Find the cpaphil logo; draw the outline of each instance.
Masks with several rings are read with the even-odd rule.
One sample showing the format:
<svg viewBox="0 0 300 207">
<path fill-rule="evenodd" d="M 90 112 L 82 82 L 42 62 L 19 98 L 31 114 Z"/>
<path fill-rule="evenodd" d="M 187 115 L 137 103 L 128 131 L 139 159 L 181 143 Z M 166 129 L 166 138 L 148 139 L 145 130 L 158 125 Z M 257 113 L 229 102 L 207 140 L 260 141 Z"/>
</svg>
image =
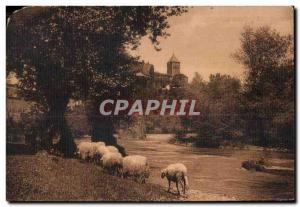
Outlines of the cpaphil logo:
<svg viewBox="0 0 300 207">
<path fill-rule="evenodd" d="M 161 115 L 188 116 L 195 116 L 200 115 L 200 112 L 195 111 L 196 100 L 186 100 L 188 99 L 180 100 L 169 100 L 165 99 L 161 101 L 157 100 L 146 100 L 148 101 L 136 100 L 132 102 L 125 100 L 116 100 L 108 99 L 101 102 L 99 109 L 101 115 L 107 116 L 114 115 L 114 116 L 121 115 L 131 115 L 136 114 L 141 115 L 145 115 L 147 116 L 151 114 Z"/>
</svg>

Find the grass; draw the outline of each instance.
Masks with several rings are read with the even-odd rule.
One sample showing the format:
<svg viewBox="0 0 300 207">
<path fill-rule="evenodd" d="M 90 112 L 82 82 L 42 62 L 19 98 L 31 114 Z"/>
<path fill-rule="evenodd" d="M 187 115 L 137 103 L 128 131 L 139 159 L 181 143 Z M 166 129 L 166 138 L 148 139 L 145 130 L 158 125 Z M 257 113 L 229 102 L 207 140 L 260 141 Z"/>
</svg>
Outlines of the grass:
<svg viewBox="0 0 300 207">
<path fill-rule="evenodd" d="M 66 159 L 50 155 L 45 152 L 42 152 L 35 155 L 19 155 L 7 156 L 7 177 L 6 175 L 7 200 L 12 202 L 25 201 L 167 201 L 176 200 L 175 196 L 168 193 L 158 185 L 146 183 L 147 184 L 140 184 L 133 181 L 109 175 L 103 171 L 101 167 L 88 163 L 84 163 L 76 159 Z"/>
</svg>

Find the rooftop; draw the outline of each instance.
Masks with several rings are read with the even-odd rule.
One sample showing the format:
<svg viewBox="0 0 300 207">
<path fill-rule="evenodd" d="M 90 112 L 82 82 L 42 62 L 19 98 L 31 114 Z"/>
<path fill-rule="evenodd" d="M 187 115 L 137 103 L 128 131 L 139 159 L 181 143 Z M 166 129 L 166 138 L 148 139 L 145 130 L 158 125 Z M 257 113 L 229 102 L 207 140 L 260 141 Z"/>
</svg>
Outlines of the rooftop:
<svg viewBox="0 0 300 207">
<path fill-rule="evenodd" d="M 169 62 L 181 62 L 176 58 L 177 57 L 173 54 L 171 58 L 170 57 Z"/>
</svg>

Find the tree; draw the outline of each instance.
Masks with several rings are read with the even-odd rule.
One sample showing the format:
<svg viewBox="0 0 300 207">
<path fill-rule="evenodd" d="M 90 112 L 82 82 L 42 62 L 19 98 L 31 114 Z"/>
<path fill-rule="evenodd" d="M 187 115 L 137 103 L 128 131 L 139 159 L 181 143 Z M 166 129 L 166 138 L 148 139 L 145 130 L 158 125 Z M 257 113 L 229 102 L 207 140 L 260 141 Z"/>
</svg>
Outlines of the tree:
<svg viewBox="0 0 300 207">
<path fill-rule="evenodd" d="M 108 97 L 118 97 L 123 96 L 134 79 L 129 67 L 137 60 L 126 52 L 128 47 L 133 49 L 137 48 L 141 37 L 148 35 L 155 48 L 159 50 L 159 44 L 158 37 L 165 37 L 169 34 L 165 31 L 169 26 L 167 18 L 174 15 L 179 15 L 187 10 L 185 8 L 177 7 L 28 7 L 12 15 L 7 27 L 7 71 L 13 70 L 17 72 L 21 83 L 21 88 L 24 96 L 42 106 L 45 113 L 45 120 L 42 125 L 42 129 L 45 133 L 45 147 L 49 148 L 52 144 L 52 138 L 56 132 L 61 138 L 58 147 L 65 155 L 71 156 L 75 149 L 72 133 L 66 123 L 64 115 L 70 98 L 77 98 L 90 99 L 92 108 L 97 109 L 100 101 Z M 93 141 L 106 138 L 108 142 L 114 143 L 112 123 L 112 117 L 100 117 L 98 111 L 92 116 L 93 130 Z"/>
<path fill-rule="evenodd" d="M 247 73 L 244 88 L 243 100 L 245 108 L 244 117 L 246 121 L 246 129 L 248 137 L 253 139 L 254 143 L 264 146 L 277 145 L 284 145 L 290 148 L 294 146 L 295 133 L 294 118 L 294 59 L 293 55 L 294 51 L 293 44 L 293 40 L 291 35 L 282 35 L 278 32 L 268 27 L 260 27 L 255 30 L 249 27 L 245 27 L 241 35 L 241 49 L 235 55 L 236 59 L 245 66 Z"/>
<path fill-rule="evenodd" d="M 199 101 L 199 106 L 200 116 L 192 117 L 192 126 L 198 135 L 197 145 L 208 147 L 217 147 L 225 141 L 237 143 L 242 142 L 241 138 L 242 132 L 242 125 L 240 121 L 241 109 L 240 96 L 241 88 L 241 84 L 239 79 L 231 77 L 228 75 L 215 74 L 210 76 L 208 82 L 203 81 L 197 73 L 195 77 L 192 81 L 190 89 L 195 98 L 196 96 Z"/>
</svg>

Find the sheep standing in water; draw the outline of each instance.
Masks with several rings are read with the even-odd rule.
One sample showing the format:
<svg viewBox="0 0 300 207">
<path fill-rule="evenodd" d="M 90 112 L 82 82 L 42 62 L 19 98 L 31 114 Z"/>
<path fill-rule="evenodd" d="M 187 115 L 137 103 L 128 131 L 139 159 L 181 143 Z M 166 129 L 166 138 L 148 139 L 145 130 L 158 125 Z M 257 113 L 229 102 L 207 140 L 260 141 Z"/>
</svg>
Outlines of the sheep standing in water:
<svg viewBox="0 0 300 207">
<path fill-rule="evenodd" d="M 180 191 L 178 185 L 178 183 L 182 186 L 183 192 L 184 195 L 188 186 L 187 170 L 186 166 L 181 163 L 177 163 L 175 164 L 171 164 L 166 167 L 168 168 L 163 169 L 161 172 L 161 178 L 162 178 L 166 177 L 168 181 L 168 192 L 170 192 L 171 184 L 171 182 L 175 182 L 178 193 L 180 196 Z"/>
<path fill-rule="evenodd" d="M 122 167 L 122 174 L 123 178 L 130 176 L 134 177 L 134 179 L 138 182 L 145 183 L 145 181 L 149 176 L 150 174 L 149 169 L 149 165 L 146 157 L 138 155 L 131 155 L 123 158 Z"/>
</svg>

